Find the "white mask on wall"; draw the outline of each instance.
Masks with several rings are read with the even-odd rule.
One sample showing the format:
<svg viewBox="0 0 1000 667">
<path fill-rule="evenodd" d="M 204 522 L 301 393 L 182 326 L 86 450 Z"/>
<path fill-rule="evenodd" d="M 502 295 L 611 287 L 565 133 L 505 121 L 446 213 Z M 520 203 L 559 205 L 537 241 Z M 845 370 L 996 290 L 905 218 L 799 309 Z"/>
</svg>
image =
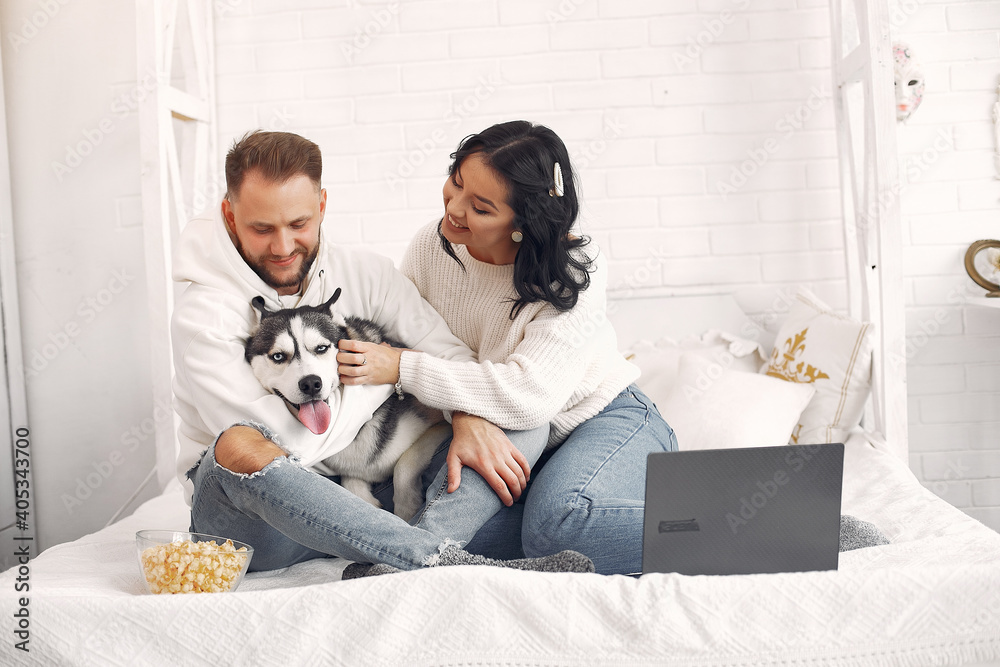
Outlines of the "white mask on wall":
<svg viewBox="0 0 1000 667">
<path fill-rule="evenodd" d="M 920 66 L 912 56 L 911 48 L 906 43 L 896 42 L 893 46 L 895 85 L 896 111 L 897 121 L 904 121 L 915 111 L 922 101 L 924 90 L 924 76 Z"/>
</svg>

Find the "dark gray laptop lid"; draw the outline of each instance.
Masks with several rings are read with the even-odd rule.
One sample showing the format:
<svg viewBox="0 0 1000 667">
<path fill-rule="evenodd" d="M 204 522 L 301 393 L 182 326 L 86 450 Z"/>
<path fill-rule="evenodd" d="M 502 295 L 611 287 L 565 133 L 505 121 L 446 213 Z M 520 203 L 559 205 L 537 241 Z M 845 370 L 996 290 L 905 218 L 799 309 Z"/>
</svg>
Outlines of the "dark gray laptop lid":
<svg viewBox="0 0 1000 667">
<path fill-rule="evenodd" d="M 844 444 L 827 444 L 653 453 L 648 456 L 643 555 L 643 572 L 678 572 L 684 574 L 740 574 L 832 570 L 838 567 Z"/>
</svg>

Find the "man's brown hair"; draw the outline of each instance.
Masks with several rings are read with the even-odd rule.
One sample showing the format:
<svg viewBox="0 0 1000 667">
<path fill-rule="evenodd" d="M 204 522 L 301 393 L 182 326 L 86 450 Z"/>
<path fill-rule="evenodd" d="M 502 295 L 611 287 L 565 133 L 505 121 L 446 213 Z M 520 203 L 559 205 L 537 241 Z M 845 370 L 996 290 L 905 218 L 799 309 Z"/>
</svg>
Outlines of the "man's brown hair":
<svg viewBox="0 0 1000 667">
<path fill-rule="evenodd" d="M 227 187 L 226 198 L 234 202 L 247 174 L 256 169 L 265 180 L 282 183 L 299 174 L 305 174 L 315 185 L 318 192 L 321 187 L 322 163 L 320 148 L 314 143 L 294 133 L 257 130 L 248 133 L 234 143 L 226 157 L 225 168 Z"/>
</svg>

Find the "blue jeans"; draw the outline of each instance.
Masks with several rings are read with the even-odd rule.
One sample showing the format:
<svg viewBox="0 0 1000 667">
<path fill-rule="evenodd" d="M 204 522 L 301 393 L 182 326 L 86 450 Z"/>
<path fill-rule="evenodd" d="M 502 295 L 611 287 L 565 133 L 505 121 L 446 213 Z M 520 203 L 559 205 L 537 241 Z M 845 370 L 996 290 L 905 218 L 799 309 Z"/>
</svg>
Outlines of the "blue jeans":
<svg viewBox="0 0 1000 667">
<path fill-rule="evenodd" d="M 333 555 L 355 561 L 384 563 L 403 569 L 413 569 L 429 564 L 446 545 L 466 542 L 504 505 L 481 476 L 470 469 L 464 469 L 460 488 L 451 494 L 444 493 L 448 470 L 439 471 L 427 490 L 427 501 L 412 525 L 387 511 L 370 505 L 332 480 L 300 465 L 294 457 L 279 457 L 254 474 L 234 473 L 217 463 L 213 444 L 189 474 L 194 484 L 191 530 L 246 542 L 256 549 L 250 565 L 250 571 L 278 569 L 306 560 Z M 532 464 L 537 460 L 547 443 L 549 429 L 547 425 L 532 431 L 506 433 Z M 255 425 L 267 437 L 274 439 L 273 433 Z"/>
<path fill-rule="evenodd" d="M 571 548 L 593 559 L 597 573 L 605 574 L 628 574 L 641 572 L 646 460 L 650 452 L 677 451 L 676 437 L 649 398 L 633 384 L 624 390 L 600 413 L 577 427 L 560 447 L 543 458 L 538 469 L 534 470 L 523 502 L 502 510 L 486 523 L 467 548 L 471 552 L 502 558 L 532 557 Z M 524 551 L 515 549 L 519 541 Z"/>
</svg>

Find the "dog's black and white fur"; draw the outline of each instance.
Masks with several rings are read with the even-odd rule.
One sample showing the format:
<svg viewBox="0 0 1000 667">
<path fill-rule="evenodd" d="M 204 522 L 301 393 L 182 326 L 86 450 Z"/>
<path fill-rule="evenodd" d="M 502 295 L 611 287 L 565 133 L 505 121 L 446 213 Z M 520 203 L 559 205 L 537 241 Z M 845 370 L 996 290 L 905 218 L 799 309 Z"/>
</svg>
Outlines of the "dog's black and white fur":
<svg viewBox="0 0 1000 667">
<path fill-rule="evenodd" d="M 299 414 L 301 410 L 323 408 L 331 393 L 340 384 L 336 357 L 338 341 L 345 338 L 402 347 L 407 346 L 387 336 L 382 327 L 372 321 L 352 316 L 341 318 L 332 309 L 341 294 L 339 287 L 332 297 L 321 306 L 269 311 L 260 296 L 250 302 L 258 318 L 245 345 L 245 358 L 263 387 L 284 400 L 289 410 L 311 429 L 319 427 Z M 341 485 L 375 506 L 382 507 L 371 491 L 371 484 L 384 481 L 392 474 L 394 482 L 394 513 L 409 521 L 423 502 L 421 476 L 440 441 L 438 437 L 420 437 L 433 425 L 443 420 L 441 413 L 421 404 L 412 395 L 404 394 L 401 400 L 395 395 L 389 397 L 376 411 L 348 447 L 324 460 L 324 464 L 341 476 Z"/>
</svg>

